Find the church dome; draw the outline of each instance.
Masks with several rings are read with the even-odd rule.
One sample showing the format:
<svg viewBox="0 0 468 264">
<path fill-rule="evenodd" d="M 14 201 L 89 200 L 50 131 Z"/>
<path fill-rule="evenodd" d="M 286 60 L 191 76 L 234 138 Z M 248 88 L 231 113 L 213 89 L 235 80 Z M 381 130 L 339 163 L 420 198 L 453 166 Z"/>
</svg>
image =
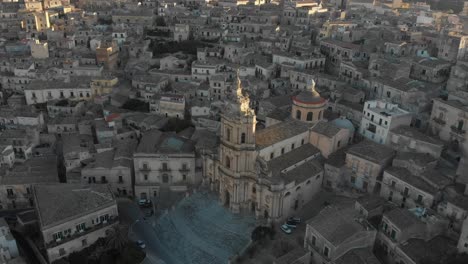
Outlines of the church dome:
<svg viewBox="0 0 468 264">
<path fill-rule="evenodd" d="M 320 96 L 320 94 L 316 91 L 315 87 L 315 83 L 313 80 L 312 83 L 308 89 L 300 92 L 299 94 L 293 97 L 293 101 L 296 103 L 311 105 L 321 104 L 325 103 L 326 100 Z"/>
<path fill-rule="evenodd" d="M 355 128 L 351 121 L 343 117 L 340 117 L 336 119 L 331 122 L 338 127 L 348 129 L 353 133 L 355 130 Z"/>
</svg>

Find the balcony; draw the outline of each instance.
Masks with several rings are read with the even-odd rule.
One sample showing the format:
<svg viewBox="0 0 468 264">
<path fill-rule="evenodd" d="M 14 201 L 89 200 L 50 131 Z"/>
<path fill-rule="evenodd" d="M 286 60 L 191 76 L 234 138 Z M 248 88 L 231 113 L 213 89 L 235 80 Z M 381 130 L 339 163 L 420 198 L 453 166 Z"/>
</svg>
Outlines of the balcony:
<svg viewBox="0 0 468 264">
<path fill-rule="evenodd" d="M 62 238 L 59 240 L 51 241 L 45 245 L 47 249 L 48 248 L 52 248 L 65 243 L 73 240 L 79 237 L 86 235 L 95 231 L 103 228 L 108 227 L 116 223 L 118 223 L 119 220 L 117 216 L 111 216 L 106 222 L 106 223 L 102 222 L 98 224 L 94 225 L 90 227 L 87 227 L 83 230 L 79 232 L 74 231 L 74 233 Z"/>
<path fill-rule="evenodd" d="M 436 117 L 433 118 L 434 123 L 435 123 L 442 126 L 446 124 L 446 123 L 443 119 Z"/>
<path fill-rule="evenodd" d="M 167 168 L 162 167 L 164 168 L 160 168 L 159 171 L 162 172 L 170 172 L 171 170 L 172 169 L 165 167 Z"/>
<path fill-rule="evenodd" d="M 145 172 L 151 171 L 151 169 L 149 167 L 145 166 L 141 168 L 138 170 Z"/>
<path fill-rule="evenodd" d="M 187 168 L 181 168 L 178 170 L 182 173 L 184 173 L 185 171 L 185 173 L 190 171 L 190 169 L 186 167 Z"/>
<path fill-rule="evenodd" d="M 17 195 L 13 193 L 8 193 L 7 196 L 7 198 L 12 199 L 18 198 L 17 197 Z"/>
<path fill-rule="evenodd" d="M 451 131 L 456 134 L 460 135 L 464 135 L 466 131 L 463 129 L 461 129 L 456 126 L 452 125 L 451 127 Z"/>
</svg>

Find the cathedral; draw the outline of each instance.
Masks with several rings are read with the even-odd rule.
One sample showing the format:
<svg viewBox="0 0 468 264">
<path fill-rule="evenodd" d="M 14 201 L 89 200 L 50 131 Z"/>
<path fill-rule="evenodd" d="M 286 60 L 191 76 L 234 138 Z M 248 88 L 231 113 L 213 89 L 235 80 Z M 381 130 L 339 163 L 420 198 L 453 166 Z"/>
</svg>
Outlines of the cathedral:
<svg viewBox="0 0 468 264">
<path fill-rule="evenodd" d="M 322 185 L 323 175 L 323 167 L 318 158 L 322 155 L 320 148 L 310 143 L 314 133 L 314 127 L 321 123 L 328 123 L 323 121 L 323 115 L 327 102 L 315 89 L 314 83 L 307 89 L 292 98 L 292 106 L 290 118 L 262 129 L 256 130 L 256 116 L 254 110 L 250 108 L 249 98 L 243 94 L 241 81 L 238 76 L 235 98 L 226 102 L 225 108 L 221 116 L 220 141 L 218 153 L 205 163 L 204 178 L 209 184 L 212 190 L 216 191 L 222 204 L 235 213 L 249 211 L 255 214 L 257 218 L 263 218 L 273 221 L 279 221 L 292 215 L 319 192 Z"/>
</svg>

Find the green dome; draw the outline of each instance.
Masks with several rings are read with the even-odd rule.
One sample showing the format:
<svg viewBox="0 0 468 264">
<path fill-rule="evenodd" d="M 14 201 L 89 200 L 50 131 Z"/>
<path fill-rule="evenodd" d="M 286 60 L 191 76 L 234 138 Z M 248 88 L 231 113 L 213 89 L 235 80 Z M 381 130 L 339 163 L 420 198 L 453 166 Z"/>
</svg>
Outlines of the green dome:
<svg viewBox="0 0 468 264">
<path fill-rule="evenodd" d="M 343 128 L 349 129 L 350 131 L 350 132 L 354 133 L 355 129 L 354 124 L 353 126 L 352 122 L 347 119 L 343 117 L 341 117 L 332 121 L 332 123 L 338 127 Z"/>
</svg>

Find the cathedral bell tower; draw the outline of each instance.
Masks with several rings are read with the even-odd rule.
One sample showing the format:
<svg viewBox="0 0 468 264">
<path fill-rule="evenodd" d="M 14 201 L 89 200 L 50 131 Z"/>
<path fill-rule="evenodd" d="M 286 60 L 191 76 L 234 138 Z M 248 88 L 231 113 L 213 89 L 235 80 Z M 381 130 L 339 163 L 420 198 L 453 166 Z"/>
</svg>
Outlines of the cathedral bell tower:
<svg viewBox="0 0 468 264">
<path fill-rule="evenodd" d="M 220 200 L 224 205 L 228 207 L 234 212 L 239 212 L 243 207 L 248 208 L 255 200 L 255 194 L 251 192 L 255 187 L 256 178 L 255 165 L 257 154 L 255 147 L 255 137 L 256 117 L 254 111 L 250 107 L 250 101 L 248 97 L 243 94 L 241 82 L 238 71 L 237 76 L 237 87 L 235 97 L 230 101 L 226 103 L 225 108 L 221 116 L 221 143 L 219 149 L 219 160 L 218 173 L 220 182 L 219 189 Z"/>
</svg>

